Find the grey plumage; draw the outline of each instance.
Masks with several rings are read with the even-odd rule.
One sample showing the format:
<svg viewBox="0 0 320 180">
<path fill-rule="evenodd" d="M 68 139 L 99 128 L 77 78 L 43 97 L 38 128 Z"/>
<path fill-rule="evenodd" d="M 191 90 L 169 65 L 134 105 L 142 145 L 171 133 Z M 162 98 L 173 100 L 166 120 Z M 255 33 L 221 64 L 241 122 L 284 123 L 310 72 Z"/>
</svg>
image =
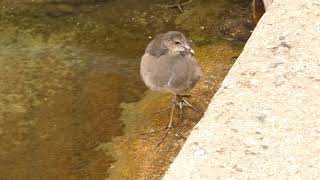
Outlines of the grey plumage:
<svg viewBox="0 0 320 180">
<path fill-rule="evenodd" d="M 182 33 L 175 31 L 170 31 L 166 33 L 158 35 L 149 43 L 141 60 L 141 67 L 140 72 L 142 79 L 146 85 L 152 90 L 163 92 L 170 92 L 175 95 L 171 105 L 164 110 L 171 109 L 170 121 L 165 129 L 167 129 L 165 134 L 157 145 L 158 147 L 165 138 L 170 130 L 173 129 L 179 133 L 180 135 L 184 137 L 179 130 L 172 125 L 173 121 L 174 109 L 179 106 L 180 110 L 180 120 L 182 117 L 183 107 L 187 106 L 196 111 L 201 112 L 200 110 L 192 106 L 184 97 L 195 85 L 202 77 L 202 72 L 199 66 L 198 66 L 189 42 Z"/>
<path fill-rule="evenodd" d="M 200 79 L 202 76 L 202 72 L 198 65 L 197 66 L 196 60 L 193 55 L 192 50 L 188 41 L 182 33 L 174 31 L 170 31 L 170 32 L 156 36 L 148 45 L 144 54 L 141 61 L 141 68 L 140 73 L 143 80 L 148 87 L 153 90 L 157 91 L 166 92 L 170 92 L 174 94 L 184 94 L 191 90 Z M 179 44 L 175 43 L 179 42 Z"/>
</svg>

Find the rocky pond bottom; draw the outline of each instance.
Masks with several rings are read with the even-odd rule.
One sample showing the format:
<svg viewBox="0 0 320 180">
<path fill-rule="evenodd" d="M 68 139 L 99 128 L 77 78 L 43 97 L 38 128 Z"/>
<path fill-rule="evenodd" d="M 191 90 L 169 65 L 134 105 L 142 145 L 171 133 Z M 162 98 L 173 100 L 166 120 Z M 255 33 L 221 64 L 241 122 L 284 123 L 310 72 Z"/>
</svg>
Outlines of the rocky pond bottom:
<svg viewBox="0 0 320 180">
<path fill-rule="evenodd" d="M 192 94 L 191 101 L 204 110 L 230 68 L 234 62 L 234 57 L 239 54 L 244 43 L 250 34 L 249 5 L 247 1 L 239 2 L 218 0 L 214 1 L 196 1 L 184 7 L 185 11 L 181 14 L 177 9 L 158 6 L 170 3 L 162 0 L 151 2 L 147 0 L 139 1 L 133 0 L 95 1 L 32 1 L 26 0 L 14 2 L 6 0 L 0 2 L 1 9 L 0 14 L 0 165 L 0 179 L 126 179 L 156 179 L 160 178 L 183 144 L 183 139 L 172 133 L 159 148 L 155 148 L 156 144 L 162 136 L 164 132 L 140 135 L 166 126 L 169 117 L 168 113 L 152 115 L 155 111 L 167 106 L 171 99 L 170 95 L 156 93 L 148 91 L 141 81 L 139 75 L 140 58 L 147 43 L 157 33 L 173 29 L 182 31 L 193 40 L 197 58 L 205 73 L 205 79 L 197 85 Z M 187 110 L 183 122 L 177 122 L 177 126 L 186 136 L 202 115 Z"/>
</svg>

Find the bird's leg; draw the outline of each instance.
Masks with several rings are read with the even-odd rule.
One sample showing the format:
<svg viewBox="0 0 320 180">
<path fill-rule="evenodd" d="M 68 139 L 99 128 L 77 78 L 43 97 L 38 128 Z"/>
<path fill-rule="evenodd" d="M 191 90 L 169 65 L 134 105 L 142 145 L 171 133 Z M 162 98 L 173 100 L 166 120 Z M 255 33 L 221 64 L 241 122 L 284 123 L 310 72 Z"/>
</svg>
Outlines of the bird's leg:
<svg viewBox="0 0 320 180">
<path fill-rule="evenodd" d="M 173 126 L 173 121 L 175 108 L 178 106 L 180 110 L 180 120 L 182 117 L 182 110 L 184 105 L 183 104 L 182 97 L 184 96 L 176 95 L 175 95 L 172 100 L 171 105 L 170 107 L 163 109 L 157 112 L 155 113 L 157 113 L 171 109 L 170 118 L 169 122 L 167 126 L 161 129 L 154 131 L 146 133 L 142 133 L 141 135 L 151 134 L 154 133 L 159 132 L 165 130 L 166 130 L 165 133 L 161 139 L 157 144 L 156 146 L 158 147 L 165 139 L 169 133 L 170 130 L 172 129 L 176 131 L 179 135 L 185 139 L 187 138 L 177 129 L 177 128 Z"/>
<path fill-rule="evenodd" d="M 183 94 L 185 95 L 177 95 L 177 102 L 178 100 L 177 104 L 182 112 L 183 107 L 188 107 L 194 110 L 195 111 L 202 113 L 203 113 L 202 111 L 192 105 L 186 98 L 190 97 L 192 95 L 188 94 Z"/>
<path fill-rule="evenodd" d="M 170 120 L 168 126 L 166 127 L 171 128 L 172 126 L 173 118 L 174 114 L 175 104 L 176 103 L 172 103 L 171 108 Z M 176 95 L 174 98 L 174 102 L 176 101 Z"/>
<path fill-rule="evenodd" d="M 168 126 L 167 124 L 167 129 L 165 134 L 164 135 L 161 139 L 156 146 L 158 147 L 164 140 L 168 134 L 170 130 L 172 127 L 173 118 L 175 106 L 177 104 L 173 103 L 172 102 L 171 109 L 170 120 Z M 174 100 L 176 100 L 176 96 L 175 95 Z"/>
<path fill-rule="evenodd" d="M 179 116 L 180 122 L 183 118 L 183 102 L 179 102 L 179 107 L 180 111 Z"/>
<path fill-rule="evenodd" d="M 181 95 L 176 95 L 176 106 L 178 106 L 180 111 L 179 114 L 179 119 L 182 120 L 183 116 L 183 97 L 185 96 Z"/>
<path fill-rule="evenodd" d="M 172 110 L 172 107 L 175 107 L 177 105 L 176 100 L 176 95 L 172 98 L 171 102 L 170 106 L 169 106 L 166 108 L 165 108 L 151 114 L 155 115 L 168 110 Z M 157 130 L 153 130 L 150 132 L 141 133 L 140 135 L 152 134 L 168 129 L 168 126 L 164 126 L 166 127 Z"/>
<path fill-rule="evenodd" d="M 170 130 L 172 129 L 176 131 L 179 135 L 185 139 L 187 138 L 178 130 L 178 129 L 173 126 L 173 123 L 174 111 L 176 107 L 176 106 L 178 102 L 181 111 L 182 111 L 182 107 L 183 107 L 182 103 L 181 99 L 182 100 L 181 96 L 175 95 L 173 99 L 171 108 L 170 119 L 169 123 L 166 128 L 167 128 L 166 132 L 162 138 L 161 139 L 156 146 L 158 147 L 164 140 L 167 136 Z"/>
</svg>

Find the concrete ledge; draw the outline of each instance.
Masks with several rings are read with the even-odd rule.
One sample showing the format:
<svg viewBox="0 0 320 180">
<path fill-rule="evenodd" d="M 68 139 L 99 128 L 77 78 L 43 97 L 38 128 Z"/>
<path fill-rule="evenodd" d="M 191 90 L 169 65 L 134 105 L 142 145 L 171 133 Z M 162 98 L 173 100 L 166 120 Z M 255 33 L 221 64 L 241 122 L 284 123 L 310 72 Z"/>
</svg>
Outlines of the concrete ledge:
<svg viewBox="0 0 320 180">
<path fill-rule="evenodd" d="M 266 12 L 268 10 L 273 1 L 274 0 L 263 0 L 263 2 Z"/>
<path fill-rule="evenodd" d="M 237 61 L 230 71 L 220 89 L 216 94 L 203 118 L 193 130 L 178 156 L 171 165 L 164 178 L 165 180 L 180 179 L 194 179 L 198 180 L 205 179 L 320 179 L 320 41 L 320 0 L 274 0 L 268 10 L 262 18 Z"/>
</svg>

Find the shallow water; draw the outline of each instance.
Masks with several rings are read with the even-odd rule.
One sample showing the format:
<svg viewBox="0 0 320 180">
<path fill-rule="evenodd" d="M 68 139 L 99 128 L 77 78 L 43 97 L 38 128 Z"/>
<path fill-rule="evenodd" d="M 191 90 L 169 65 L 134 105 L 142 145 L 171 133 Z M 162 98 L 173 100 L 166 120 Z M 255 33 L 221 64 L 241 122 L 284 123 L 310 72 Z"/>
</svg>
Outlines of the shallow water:
<svg viewBox="0 0 320 180">
<path fill-rule="evenodd" d="M 0 63 L 3 68 L 0 72 L 1 91 L 1 130 L 0 150 L 1 160 L 0 166 L 3 177 L 15 177 L 19 179 L 26 176 L 35 179 L 75 176 L 76 179 L 82 176 L 98 177 L 103 176 L 111 160 L 105 157 L 103 153 L 95 152 L 94 148 L 101 142 L 108 141 L 112 136 L 121 135 L 121 122 L 117 121 L 120 111 L 119 106 L 120 102 L 135 100 L 144 89 L 138 86 L 137 77 L 129 71 L 136 71 L 135 63 L 120 62 L 122 59 L 105 55 L 97 55 L 79 51 L 78 49 L 58 48 L 41 48 L 32 47 L 24 50 L 20 49 L 4 50 L 9 54 L 1 56 Z M 125 73 L 120 71 L 119 63 L 130 64 L 122 68 L 128 69 Z M 109 71 L 108 65 L 113 67 Z"/>
<path fill-rule="evenodd" d="M 194 41 L 196 46 L 210 44 L 221 39 L 222 34 L 216 34 L 223 20 L 213 23 L 221 17 L 227 5 L 223 0 L 196 2 L 197 7 L 212 4 L 216 11 L 208 14 L 213 18 L 208 20 L 205 13 L 196 8 L 190 10 L 181 15 L 174 9 L 162 9 L 154 5 L 165 1 L 155 1 L 121 0 L 95 2 L 91 1 L 82 1 L 78 4 L 73 1 L 51 1 L 18 1 L 14 4 L 6 0 L 1 2 L 0 21 L 0 153 L 0 179 L 104 179 L 107 175 L 107 170 L 116 159 L 97 148 L 101 143 L 110 142 L 113 137 L 123 135 L 123 123 L 120 119 L 122 109 L 120 104 L 138 101 L 143 97 L 146 89 L 139 77 L 139 69 L 140 57 L 149 38 L 158 32 L 170 29 L 177 29 L 186 32 Z M 185 26 L 188 22 L 193 26 Z M 238 45 L 237 40 L 233 43 Z"/>
</svg>

